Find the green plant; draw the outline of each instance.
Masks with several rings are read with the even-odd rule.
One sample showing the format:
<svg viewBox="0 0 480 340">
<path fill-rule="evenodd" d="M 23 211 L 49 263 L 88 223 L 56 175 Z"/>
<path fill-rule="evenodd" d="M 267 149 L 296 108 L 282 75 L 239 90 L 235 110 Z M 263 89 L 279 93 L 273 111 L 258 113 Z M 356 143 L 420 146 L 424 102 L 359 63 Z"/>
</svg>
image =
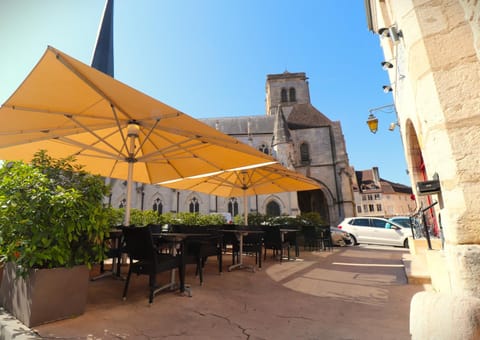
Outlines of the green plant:
<svg viewBox="0 0 480 340">
<path fill-rule="evenodd" d="M 306 213 L 302 213 L 300 217 L 299 215 L 299 218 L 309 222 L 310 223 L 317 226 L 323 226 L 327 224 L 326 222 L 318 212 L 308 212 Z"/>
<path fill-rule="evenodd" d="M 110 229 L 108 210 L 103 207 L 102 200 L 108 193 L 108 188 L 101 177 L 91 175 L 82 170 L 82 166 L 75 164 L 75 158 L 55 159 L 47 155 L 46 151 L 39 151 L 34 157 L 30 165 L 20 162 L 5 162 L 0 169 L 0 253 L 4 256 L 4 260 L 16 263 L 19 274 L 26 275 L 31 268 L 70 267 L 86 263 L 89 267 L 102 258 L 104 252 L 103 239 Z"/>
</svg>

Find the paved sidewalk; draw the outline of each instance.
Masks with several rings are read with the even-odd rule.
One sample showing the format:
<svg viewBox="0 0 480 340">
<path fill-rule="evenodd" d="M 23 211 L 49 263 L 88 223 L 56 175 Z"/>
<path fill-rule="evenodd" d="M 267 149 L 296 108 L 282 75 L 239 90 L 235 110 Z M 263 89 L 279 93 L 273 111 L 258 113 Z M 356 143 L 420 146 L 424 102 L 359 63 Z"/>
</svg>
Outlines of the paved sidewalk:
<svg viewBox="0 0 480 340">
<path fill-rule="evenodd" d="M 248 339 L 359 339 L 409 339 L 409 306 L 411 298 L 416 292 L 423 290 L 423 286 L 408 284 L 402 261 L 405 250 L 387 248 L 371 249 L 360 247 L 335 248 L 333 252 L 301 252 L 301 260 L 280 263 L 268 257 L 263 269 L 254 273 L 244 270 L 239 270 L 218 275 L 215 260 L 206 265 L 204 286 L 200 286 L 193 274 L 194 268 L 190 266 L 187 278 L 192 287 L 193 298 L 170 292 L 161 293 L 155 297 L 153 305 L 148 305 L 146 276 L 133 276 L 127 300 L 121 299 L 124 282 L 109 277 L 90 283 L 87 311 L 78 317 L 39 326 L 34 329 L 40 337 L 50 339 Z M 224 259 L 226 270 L 231 258 L 227 254 Z M 4 330 L 4 323 L 0 321 L 0 335 Z M 251 257 L 246 257 L 246 262 L 255 260 Z M 28 337 L 11 337 L 15 339 L 28 339 Z M 168 280 L 168 275 L 162 279 Z"/>
</svg>

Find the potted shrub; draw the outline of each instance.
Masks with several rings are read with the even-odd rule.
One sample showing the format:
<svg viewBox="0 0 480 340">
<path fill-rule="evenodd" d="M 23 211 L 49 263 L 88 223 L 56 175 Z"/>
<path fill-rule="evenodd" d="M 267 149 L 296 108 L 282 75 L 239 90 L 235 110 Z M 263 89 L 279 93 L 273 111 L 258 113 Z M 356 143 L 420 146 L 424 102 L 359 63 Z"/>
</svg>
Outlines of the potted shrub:
<svg viewBox="0 0 480 340">
<path fill-rule="evenodd" d="M 108 211 L 103 207 L 102 200 L 109 191 L 102 178 L 88 174 L 71 158 L 57 160 L 47 155 L 45 151 L 39 151 L 30 164 L 19 162 L 5 162 L 0 169 L 0 251 L 4 264 L 4 270 L 0 290 L 0 304 L 17 318 L 29 327 L 83 313 L 86 304 L 89 270 L 93 264 L 99 262 L 104 253 L 103 238 L 109 232 Z"/>
</svg>

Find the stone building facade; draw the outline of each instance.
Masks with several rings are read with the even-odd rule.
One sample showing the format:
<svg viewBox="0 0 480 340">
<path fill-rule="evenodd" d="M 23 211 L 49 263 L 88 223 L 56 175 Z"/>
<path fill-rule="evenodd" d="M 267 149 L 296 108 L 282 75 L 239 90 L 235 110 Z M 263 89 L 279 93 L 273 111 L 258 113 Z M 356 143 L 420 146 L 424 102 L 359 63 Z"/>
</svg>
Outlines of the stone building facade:
<svg viewBox="0 0 480 340">
<path fill-rule="evenodd" d="M 367 170 L 355 171 L 353 188 L 356 205 L 356 216 L 373 216 L 389 218 L 395 216 L 411 216 L 418 208 L 416 203 L 412 198 L 412 191 L 411 187 L 389 181 L 380 177 L 378 167 Z"/>
<path fill-rule="evenodd" d="M 340 122 L 332 121 L 311 105 L 308 81 L 305 73 L 286 73 L 268 75 L 266 82 L 266 111 L 264 115 L 203 119 L 203 122 L 260 150 L 275 157 L 283 165 L 316 180 L 322 188 L 314 191 L 284 193 L 268 195 L 249 196 L 246 203 L 248 211 L 272 215 L 287 215 L 294 216 L 304 212 L 319 212 L 326 224 L 335 225 L 346 216 L 353 216 L 355 205 L 353 200 L 352 181 L 353 174 L 349 162 Z M 243 213 L 243 200 L 239 197 L 226 198 L 189 191 L 178 191 L 162 187 L 137 183 L 132 200 L 132 207 L 139 209 L 154 209 L 161 213 L 198 211 L 203 214 L 215 212 L 231 212 L 233 216 Z M 125 206 L 126 201 L 126 186 L 124 181 L 109 179 L 114 191 L 108 203 L 115 207 Z"/>
<path fill-rule="evenodd" d="M 480 154 L 478 146 L 480 142 L 480 20 L 480 2 L 471 0 L 365 0 L 368 28 L 378 34 L 385 58 L 392 65 L 388 70 L 408 167 L 413 187 L 419 182 L 438 180 L 442 192 L 427 196 L 432 203 L 438 202 L 433 211 L 436 222 L 443 230 L 444 246 L 441 251 L 430 251 L 426 253 L 434 291 L 416 294 L 412 300 L 410 324 L 413 339 L 480 339 Z"/>
</svg>

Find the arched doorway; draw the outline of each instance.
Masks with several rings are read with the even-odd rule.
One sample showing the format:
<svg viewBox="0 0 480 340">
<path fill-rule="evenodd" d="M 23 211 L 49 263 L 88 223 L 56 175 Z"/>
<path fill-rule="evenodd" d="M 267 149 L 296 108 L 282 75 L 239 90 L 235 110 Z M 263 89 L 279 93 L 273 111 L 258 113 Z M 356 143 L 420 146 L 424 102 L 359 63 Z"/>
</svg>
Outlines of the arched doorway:
<svg viewBox="0 0 480 340">
<path fill-rule="evenodd" d="M 424 161 L 420 143 L 414 126 L 412 122 L 409 119 L 406 124 L 406 147 L 408 151 L 409 163 L 411 166 L 411 174 L 415 183 L 419 181 L 427 181 L 428 177 L 426 165 Z M 425 212 L 427 224 L 433 226 L 433 232 L 435 236 L 439 236 L 439 228 L 437 220 L 435 216 L 435 210 L 432 208 Z M 429 206 L 433 203 L 430 194 L 417 199 L 417 205 L 419 201 L 424 206 Z"/>
<path fill-rule="evenodd" d="M 314 212 L 320 214 L 320 216 L 325 223 L 329 224 L 330 220 L 328 204 L 326 197 L 322 190 L 312 190 L 308 191 L 303 191 L 297 192 L 298 203 L 301 213 Z"/>
</svg>

